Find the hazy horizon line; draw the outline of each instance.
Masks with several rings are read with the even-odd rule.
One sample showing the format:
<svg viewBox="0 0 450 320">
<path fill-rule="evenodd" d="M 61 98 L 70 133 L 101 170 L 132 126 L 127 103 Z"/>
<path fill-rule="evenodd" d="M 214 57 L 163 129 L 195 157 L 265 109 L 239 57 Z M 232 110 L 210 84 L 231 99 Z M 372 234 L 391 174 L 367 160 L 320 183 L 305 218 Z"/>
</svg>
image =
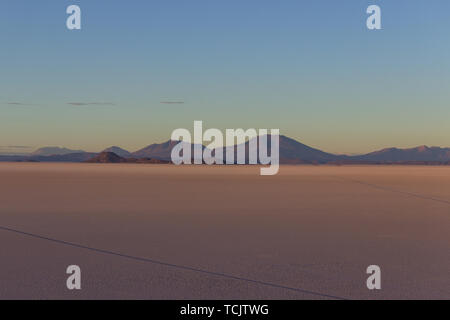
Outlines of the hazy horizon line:
<svg viewBox="0 0 450 320">
<path fill-rule="evenodd" d="M 124 150 L 130 153 L 134 153 L 149 146 L 153 145 L 157 145 L 166 143 L 170 141 L 182 141 L 180 140 L 176 140 L 168 139 L 161 142 L 156 142 L 148 144 L 131 152 L 132 148 L 122 147 L 116 144 L 105 147 L 98 151 L 88 151 L 81 147 L 72 147 L 57 145 L 31 146 L 20 146 L 21 150 L 27 149 L 31 149 L 31 152 L 26 152 L 2 151 L 2 149 L 15 149 L 14 146 L 0 146 L 0 156 L 25 156 L 30 155 L 38 150 L 45 148 L 53 148 L 68 149 L 75 152 L 80 151 L 88 153 L 100 153 L 109 148 L 116 147 Z M 412 146 L 401 147 L 401 146 L 392 146 L 383 147 L 366 152 L 332 152 L 326 151 L 320 147 L 312 146 L 308 144 L 302 142 L 294 138 L 284 135 L 280 134 L 280 136 L 293 140 L 298 143 L 302 144 L 308 147 L 334 155 L 351 156 L 365 155 L 369 153 L 376 152 L 388 149 L 395 149 L 404 150 L 420 148 L 421 147 L 432 148 L 449 149 L 450 147 L 433 145 L 419 144 Z M 238 145 L 236 143 L 232 145 L 221 145 L 216 148 L 224 147 L 228 147 Z M 205 143 L 201 144 L 206 147 Z M 246 143 L 248 140 L 246 138 Z"/>
</svg>

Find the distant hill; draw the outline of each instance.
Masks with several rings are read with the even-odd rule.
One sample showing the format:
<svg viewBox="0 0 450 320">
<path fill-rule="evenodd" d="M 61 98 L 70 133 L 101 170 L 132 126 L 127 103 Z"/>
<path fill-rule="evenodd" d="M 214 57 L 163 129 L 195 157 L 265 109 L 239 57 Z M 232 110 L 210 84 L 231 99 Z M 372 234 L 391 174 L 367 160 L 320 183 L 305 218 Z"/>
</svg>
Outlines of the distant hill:
<svg viewBox="0 0 450 320">
<path fill-rule="evenodd" d="M 330 161 L 336 161 L 342 159 L 343 157 L 321 151 L 303 144 L 295 140 L 282 135 L 279 135 L 279 150 L 280 164 L 303 164 L 326 163 Z M 235 157 L 234 163 L 238 162 L 236 158 L 238 146 L 236 145 L 223 148 L 223 158 L 227 160 L 227 151 L 233 150 Z M 249 147 L 252 140 L 250 140 L 244 143 L 244 146 L 246 154 L 245 163 L 249 163 Z M 267 135 L 267 151 L 270 156 L 271 150 L 271 136 Z M 253 139 L 259 146 L 259 137 Z M 258 163 L 259 161 L 259 155 L 258 157 Z"/>
<path fill-rule="evenodd" d="M 132 157 L 131 153 L 128 151 L 122 148 L 116 146 L 112 146 L 102 151 L 103 152 L 110 152 L 114 153 L 119 156 L 122 157 L 127 158 Z"/>
<path fill-rule="evenodd" d="M 67 148 L 53 147 L 44 147 L 38 149 L 30 154 L 30 156 L 41 156 L 60 155 L 64 155 L 74 153 L 83 153 L 86 151 L 80 150 L 72 150 Z"/>
<path fill-rule="evenodd" d="M 291 138 L 281 135 L 279 139 L 280 164 L 365 164 L 363 163 L 371 164 L 395 163 L 402 164 L 448 164 L 450 161 L 450 148 L 429 147 L 425 146 L 407 149 L 390 148 L 381 150 L 363 155 L 350 156 L 346 155 L 338 155 L 325 152 L 301 143 Z M 170 140 L 160 144 L 152 144 L 131 154 L 135 158 L 149 158 L 170 161 L 172 148 L 180 142 Z M 226 149 L 233 149 L 235 156 L 238 146 L 225 147 L 222 148 L 225 161 L 226 159 Z M 246 153 L 246 163 L 249 162 L 248 152 L 250 143 L 248 140 L 244 145 Z M 269 153 L 270 151 L 270 135 L 267 135 Z M 191 144 L 191 151 L 193 156 L 193 144 Z"/>
<path fill-rule="evenodd" d="M 26 159 L 30 158 L 28 157 L 30 156 L 14 155 L 0 155 L 0 162 L 16 162 L 27 161 Z"/>
<path fill-rule="evenodd" d="M 396 164 L 419 164 L 430 165 L 437 164 L 446 165 L 450 164 L 450 148 L 419 146 L 421 147 L 403 149 L 395 148 L 388 148 L 362 155 L 336 155 L 308 146 L 288 137 L 281 135 L 279 139 L 280 164 Z M 49 147 L 41 148 L 29 155 L 0 156 L 0 161 L 79 162 L 110 163 L 171 163 L 171 154 L 173 147 L 177 145 L 179 141 L 170 140 L 163 143 L 150 145 L 133 153 L 119 147 L 113 146 L 100 153 L 91 153 L 57 147 Z M 226 149 L 232 149 L 236 155 L 238 146 L 222 147 L 223 154 L 226 161 Z M 243 144 L 246 151 L 246 164 L 248 161 L 249 140 Z M 189 144 L 193 158 L 194 144 Z M 268 140 L 268 150 L 270 153 L 270 134 Z"/>
<path fill-rule="evenodd" d="M 161 160 L 160 159 L 142 158 L 137 159 L 135 158 L 125 158 L 118 155 L 112 152 L 102 152 L 89 159 L 84 161 L 84 162 L 89 163 L 138 163 L 161 164 L 166 164 L 170 163 L 169 161 Z"/>
<path fill-rule="evenodd" d="M 390 148 L 362 155 L 348 156 L 350 155 L 339 155 L 328 153 L 306 145 L 286 136 L 280 135 L 279 140 L 279 148 L 280 164 L 365 164 L 390 164 L 394 163 L 403 164 L 422 164 L 426 165 L 435 164 L 441 164 L 445 165 L 450 163 L 450 148 L 431 147 L 423 146 L 406 149 Z M 226 151 L 230 149 L 234 151 L 236 164 L 236 154 L 238 146 L 233 146 L 222 148 L 223 152 L 223 157 L 226 161 Z M 250 162 L 248 154 L 250 142 L 248 140 L 244 145 L 246 153 L 246 163 Z M 267 136 L 268 146 L 268 152 L 270 152 L 270 135 Z M 260 140 L 260 137 L 255 138 Z"/>
<path fill-rule="evenodd" d="M 74 153 L 62 155 L 40 156 L 42 155 L 34 156 L 0 156 L 0 162 L 82 162 L 91 158 L 97 154 L 95 153 L 82 152 L 84 153 Z"/>
<path fill-rule="evenodd" d="M 342 156 L 329 153 L 310 147 L 295 140 L 284 136 L 280 136 L 280 163 L 299 163 L 303 162 L 310 163 L 325 163 L 331 161 L 335 161 L 343 158 Z"/>
<path fill-rule="evenodd" d="M 450 161 L 450 148 L 430 147 L 424 146 L 420 146 L 415 148 L 402 149 L 396 148 L 390 148 L 384 149 L 363 155 L 349 157 L 353 160 L 363 161 L 380 162 L 413 162 L 411 161 L 419 162 L 417 161 L 426 162 L 446 162 Z"/>
<path fill-rule="evenodd" d="M 285 136 L 280 136 L 280 162 L 283 163 L 317 163 L 315 162 L 323 163 L 334 160 L 340 159 L 341 157 L 312 148 Z M 137 158 L 146 157 L 171 161 L 171 152 L 173 147 L 177 145 L 179 141 L 170 140 L 160 144 L 152 144 L 144 148 L 132 153 L 132 156 Z M 234 148 L 236 155 L 237 146 L 232 146 L 223 148 L 224 159 L 226 159 L 226 149 Z M 246 156 L 246 162 L 248 162 L 248 155 L 249 143 L 248 140 L 245 144 Z M 191 153 L 193 158 L 194 145 L 191 144 Z M 270 151 L 270 136 L 268 137 L 269 143 L 269 153 Z M 202 146 L 203 150 L 206 147 Z"/>
<path fill-rule="evenodd" d="M 127 161 L 127 159 L 120 156 L 112 152 L 102 152 L 97 155 L 87 160 L 85 160 L 85 162 L 92 163 L 123 163 Z"/>
<path fill-rule="evenodd" d="M 132 156 L 137 158 L 141 158 L 145 157 L 161 159 L 166 160 L 170 160 L 171 158 L 171 152 L 173 147 L 179 143 L 179 141 L 176 141 L 170 140 L 160 144 L 152 144 L 137 151 L 132 153 Z"/>
<path fill-rule="evenodd" d="M 160 144 L 152 144 L 144 148 L 132 153 L 133 158 L 147 158 L 158 159 L 162 160 L 171 161 L 171 154 L 173 147 L 177 145 L 180 141 L 169 140 L 165 142 Z M 191 154 L 193 155 L 194 144 L 191 144 Z M 185 141 L 180 143 L 186 143 Z M 201 147 L 204 149 L 204 146 Z"/>
<path fill-rule="evenodd" d="M 61 155 L 41 156 L 33 156 L 23 157 L 21 161 L 28 161 L 49 162 L 82 162 L 91 158 L 97 154 L 95 153 L 81 152 L 83 153 L 73 153 Z"/>
</svg>

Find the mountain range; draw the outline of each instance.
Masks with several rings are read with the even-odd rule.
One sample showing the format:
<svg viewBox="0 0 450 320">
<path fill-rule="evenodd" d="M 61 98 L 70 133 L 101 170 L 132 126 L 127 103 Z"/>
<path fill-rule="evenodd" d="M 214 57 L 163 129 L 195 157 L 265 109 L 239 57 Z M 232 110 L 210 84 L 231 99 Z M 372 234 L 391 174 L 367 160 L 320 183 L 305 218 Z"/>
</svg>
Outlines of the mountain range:
<svg viewBox="0 0 450 320">
<path fill-rule="evenodd" d="M 162 160 L 151 158 L 129 158 L 131 157 L 126 158 L 119 155 L 113 152 L 111 152 L 103 151 L 90 159 L 83 162 L 90 163 L 140 163 L 163 164 L 169 164 L 170 162 L 171 161 Z"/>
<path fill-rule="evenodd" d="M 75 153 L 82 153 L 85 151 L 81 150 L 72 150 L 67 148 L 53 147 L 44 147 L 38 149 L 30 154 L 32 156 L 44 156 L 59 155 L 63 155 Z"/>
<path fill-rule="evenodd" d="M 396 148 L 389 148 L 361 155 L 338 155 L 322 151 L 311 147 L 285 136 L 280 136 L 279 144 L 280 160 L 280 164 L 350 164 L 354 163 L 385 164 L 450 164 L 450 148 L 420 146 L 415 148 L 402 149 Z M 57 147 L 49 147 L 41 148 L 28 155 L 6 156 L 0 156 L 0 161 L 28 161 L 51 162 L 97 162 L 102 163 L 106 162 L 165 163 L 170 162 L 172 148 L 180 142 L 170 140 L 163 143 L 150 145 L 134 152 L 130 152 L 117 146 L 113 146 L 106 149 L 99 153 L 92 153 L 83 151 Z M 237 145 L 223 148 L 224 158 L 226 157 L 226 149 L 232 148 L 236 151 Z M 244 145 L 247 155 L 246 162 L 248 162 L 248 151 L 250 142 L 248 141 Z M 195 146 L 191 145 L 192 151 Z"/>
</svg>

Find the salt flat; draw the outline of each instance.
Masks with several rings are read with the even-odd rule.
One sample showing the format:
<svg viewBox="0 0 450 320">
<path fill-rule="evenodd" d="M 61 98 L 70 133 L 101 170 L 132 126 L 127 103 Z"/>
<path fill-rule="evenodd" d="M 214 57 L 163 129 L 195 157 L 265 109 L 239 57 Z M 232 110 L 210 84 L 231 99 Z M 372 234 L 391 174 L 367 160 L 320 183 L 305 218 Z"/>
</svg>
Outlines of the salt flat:
<svg viewBox="0 0 450 320">
<path fill-rule="evenodd" d="M 404 166 L 282 166 L 277 176 L 260 176 L 258 166 L 194 166 L 106 164 L 0 163 L 0 298 L 63 299 L 316 299 L 340 298 L 355 299 L 398 299 L 425 298 L 450 299 L 450 167 Z M 82 272 L 82 291 L 66 290 L 66 267 L 72 264 L 80 265 Z M 373 264 L 380 265 L 382 272 L 382 290 L 370 292 L 366 286 L 366 267 Z"/>
</svg>

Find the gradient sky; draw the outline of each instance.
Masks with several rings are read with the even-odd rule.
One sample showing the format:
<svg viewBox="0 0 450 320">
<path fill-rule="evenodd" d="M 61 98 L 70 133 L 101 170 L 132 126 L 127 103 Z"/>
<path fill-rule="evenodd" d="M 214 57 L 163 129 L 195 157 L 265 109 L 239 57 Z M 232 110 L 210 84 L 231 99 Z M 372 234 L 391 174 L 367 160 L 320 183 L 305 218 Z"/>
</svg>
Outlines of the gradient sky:
<svg viewBox="0 0 450 320">
<path fill-rule="evenodd" d="M 46 146 L 61 146 L 97 152 L 108 146 L 117 145 L 133 151 L 149 144 L 168 140 L 173 130 L 180 127 L 192 129 L 194 120 L 203 120 L 206 128 L 279 128 L 281 133 L 328 152 L 345 153 L 360 153 L 390 146 L 409 147 L 426 144 L 450 147 L 450 2 L 446 0 L 279 0 L 183 0 L 132 0 L 128 1 L 84 0 L 1 0 L 0 8 L 0 152 Z M 366 7 L 376 3 L 382 7 L 382 31 L 369 31 L 366 27 Z M 73 3 L 82 8 L 82 31 L 69 31 L 66 27 L 66 7 Z"/>
</svg>

